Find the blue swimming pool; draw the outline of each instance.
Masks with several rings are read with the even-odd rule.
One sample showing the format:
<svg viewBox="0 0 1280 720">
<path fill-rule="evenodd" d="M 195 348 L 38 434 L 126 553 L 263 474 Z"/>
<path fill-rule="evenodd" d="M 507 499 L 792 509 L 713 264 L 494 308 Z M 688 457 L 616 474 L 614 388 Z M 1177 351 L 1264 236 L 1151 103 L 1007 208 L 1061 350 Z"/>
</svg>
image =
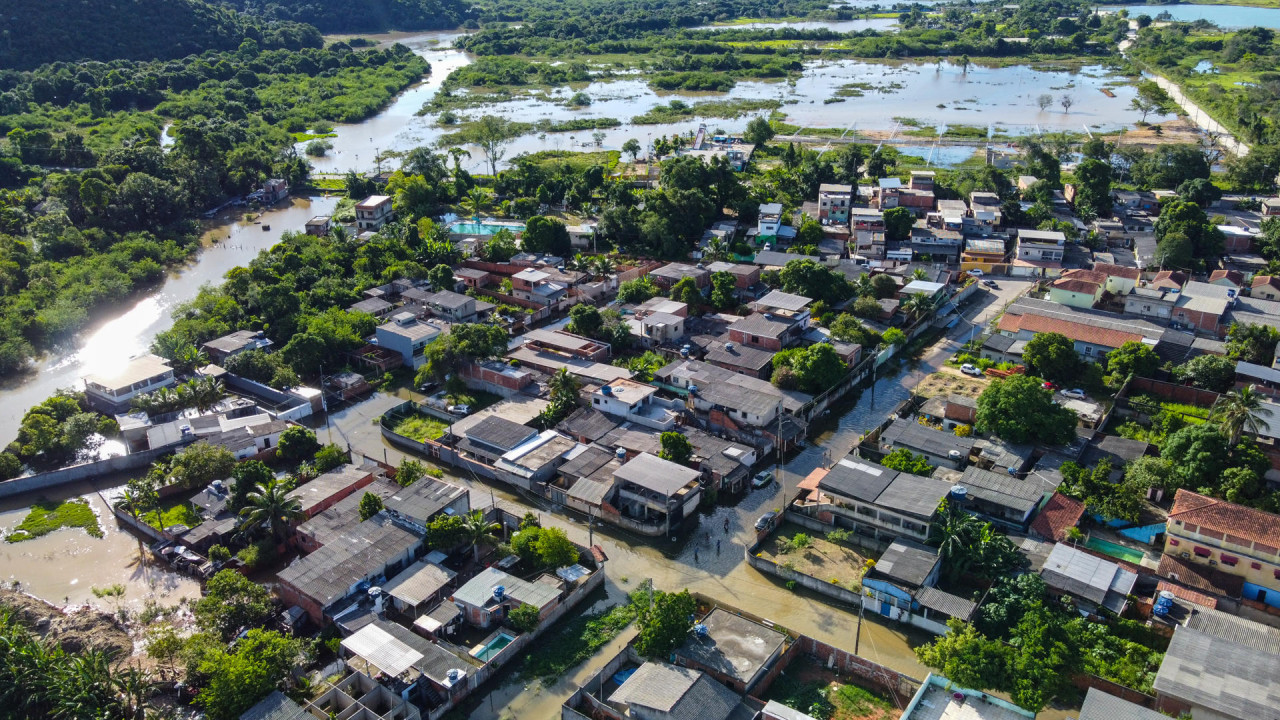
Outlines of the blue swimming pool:
<svg viewBox="0 0 1280 720">
<path fill-rule="evenodd" d="M 1131 548 L 1097 538 L 1091 538 L 1085 543 L 1085 547 L 1098 551 L 1110 556 L 1136 564 L 1140 564 L 1142 560 L 1145 557 L 1143 552 Z"/>
<path fill-rule="evenodd" d="M 472 651 L 471 655 L 479 660 L 483 662 L 488 662 L 513 641 L 513 637 L 504 633 L 502 633 L 488 643 Z"/>
<path fill-rule="evenodd" d="M 493 235 L 503 229 L 507 229 L 514 233 L 522 233 L 526 227 L 520 223 L 511 223 L 460 221 L 449 226 L 449 232 L 458 234 L 479 235 Z"/>
</svg>

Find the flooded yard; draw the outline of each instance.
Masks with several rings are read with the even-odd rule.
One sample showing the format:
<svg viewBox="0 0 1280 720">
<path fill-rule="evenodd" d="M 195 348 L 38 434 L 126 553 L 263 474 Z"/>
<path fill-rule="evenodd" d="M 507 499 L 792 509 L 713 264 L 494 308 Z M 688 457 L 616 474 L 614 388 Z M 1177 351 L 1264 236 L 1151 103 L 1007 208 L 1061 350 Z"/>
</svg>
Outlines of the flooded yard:
<svg viewBox="0 0 1280 720">
<path fill-rule="evenodd" d="M 760 556 L 803 574 L 857 591 L 861 584 L 861 579 L 866 572 L 868 560 L 875 557 L 864 552 L 860 552 L 846 545 L 827 540 L 819 533 L 785 522 L 757 551 Z"/>
</svg>

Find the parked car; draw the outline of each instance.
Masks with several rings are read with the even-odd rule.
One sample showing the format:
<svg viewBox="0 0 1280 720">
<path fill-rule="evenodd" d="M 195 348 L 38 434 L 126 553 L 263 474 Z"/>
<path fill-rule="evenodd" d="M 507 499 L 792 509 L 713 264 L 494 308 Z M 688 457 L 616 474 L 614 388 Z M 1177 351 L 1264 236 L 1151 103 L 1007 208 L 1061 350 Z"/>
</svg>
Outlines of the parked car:
<svg viewBox="0 0 1280 720">
<path fill-rule="evenodd" d="M 774 478 L 772 472 L 765 470 L 755 475 L 751 482 L 752 488 L 763 488 L 772 482 Z"/>
<path fill-rule="evenodd" d="M 763 530 L 771 524 L 778 514 L 776 511 L 770 511 L 759 517 L 755 524 L 755 530 Z"/>
<path fill-rule="evenodd" d="M 994 280 L 988 279 L 982 281 L 983 285 L 989 288 L 998 289 L 998 284 Z"/>
<path fill-rule="evenodd" d="M 983 371 L 974 365 L 969 363 L 966 363 L 961 365 L 960 369 L 963 374 L 978 377 L 984 375 Z"/>
<path fill-rule="evenodd" d="M 469 406 L 465 404 L 458 404 L 456 405 L 452 405 L 447 408 L 448 412 L 453 414 L 465 416 L 470 412 Z"/>
<path fill-rule="evenodd" d="M 982 270 L 977 268 L 966 271 L 971 277 L 982 277 L 984 274 Z"/>
<path fill-rule="evenodd" d="M 1076 388 L 1074 389 L 1061 390 L 1061 394 L 1065 397 L 1084 400 L 1086 396 L 1085 392 L 1082 389 Z"/>
<path fill-rule="evenodd" d="M 1049 381 L 1042 382 L 1042 388 L 1046 389 L 1053 390 L 1057 389 L 1057 386 L 1053 382 Z"/>
</svg>

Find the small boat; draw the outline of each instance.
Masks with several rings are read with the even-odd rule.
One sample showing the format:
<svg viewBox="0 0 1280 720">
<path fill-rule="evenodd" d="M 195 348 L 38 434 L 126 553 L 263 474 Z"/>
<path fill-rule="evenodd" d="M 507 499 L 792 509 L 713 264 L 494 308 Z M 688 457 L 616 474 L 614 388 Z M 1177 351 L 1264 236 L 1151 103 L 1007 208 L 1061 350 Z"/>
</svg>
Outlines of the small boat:
<svg viewBox="0 0 1280 720">
<path fill-rule="evenodd" d="M 269 224 L 266 224 L 262 226 L 262 230 L 265 231 L 270 231 L 271 227 Z"/>
<path fill-rule="evenodd" d="M 1100 88 L 1101 92 L 1108 97 L 1112 98 L 1116 97 L 1114 92 L 1108 88 Z"/>
</svg>

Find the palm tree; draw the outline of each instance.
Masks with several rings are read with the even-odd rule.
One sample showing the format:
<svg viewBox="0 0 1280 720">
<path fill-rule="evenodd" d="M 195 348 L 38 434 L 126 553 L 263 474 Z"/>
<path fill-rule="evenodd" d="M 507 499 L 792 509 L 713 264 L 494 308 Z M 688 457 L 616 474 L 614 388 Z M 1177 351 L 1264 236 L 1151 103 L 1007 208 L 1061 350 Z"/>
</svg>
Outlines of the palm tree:
<svg viewBox="0 0 1280 720">
<path fill-rule="evenodd" d="M 874 295 L 874 287 L 869 274 L 865 273 L 856 278 L 852 283 L 856 296 L 860 297 Z"/>
<path fill-rule="evenodd" d="M 340 246 L 346 244 L 350 241 L 351 236 L 346 227 L 342 225 L 334 225 L 330 231 L 330 236 L 336 244 Z"/>
<path fill-rule="evenodd" d="M 572 403 L 577 401 L 578 384 L 576 379 L 567 369 L 562 367 L 556 371 L 548 381 L 549 394 L 553 405 L 559 403 Z"/>
<path fill-rule="evenodd" d="M 901 303 L 901 308 L 903 312 L 916 318 L 922 318 L 933 310 L 933 300 L 923 293 L 915 293 Z"/>
<path fill-rule="evenodd" d="M 481 544 L 493 544 L 499 541 L 497 533 L 502 527 L 497 523 L 488 521 L 480 510 L 474 510 L 465 517 L 463 527 L 465 538 L 473 550 L 474 561 L 479 562 L 479 550 Z"/>
<path fill-rule="evenodd" d="M 289 497 L 287 486 L 277 482 L 272 482 L 265 486 L 261 485 L 247 496 L 248 505 L 240 511 L 244 519 L 239 532 L 247 534 L 265 525 L 269 527 L 272 537 L 279 543 L 283 542 L 292 524 L 304 520 L 306 516 L 298 499 Z"/>
<path fill-rule="evenodd" d="M 471 189 L 467 196 L 461 200 L 460 206 L 475 219 L 478 219 L 481 211 L 488 203 L 488 196 L 481 188 L 477 187 Z"/>
<path fill-rule="evenodd" d="M 55 688 L 51 690 L 55 718 L 117 717 L 120 706 L 116 696 L 108 653 L 92 647 L 72 657 Z"/>
<path fill-rule="evenodd" d="M 927 278 L 927 272 L 922 268 L 917 268 L 912 271 L 912 276 L 913 280 L 917 280 L 922 281 Z"/>
<path fill-rule="evenodd" d="M 723 260 L 727 257 L 729 249 L 723 238 L 717 236 L 711 238 L 703 252 L 703 259 L 707 261 L 718 261 Z"/>
<path fill-rule="evenodd" d="M 455 179 L 461 175 L 460 158 L 464 156 L 469 159 L 472 157 L 470 152 L 460 147 L 453 147 L 448 150 L 448 153 L 452 159 L 454 164 L 454 175 Z"/>
<path fill-rule="evenodd" d="M 133 720 L 144 720 L 150 697 L 154 695 L 157 689 L 149 673 L 141 670 L 137 665 L 116 673 L 112 679 L 112 683 L 123 706 L 124 716 Z"/>
<path fill-rule="evenodd" d="M 190 393 L 191 400 L 200 411 L 206 411 L 224 397 L 226 393 L 222 382 L 213 377 L 203 376 L 184 383 Z"/>
<path fill-rule="evenodd" d="M 953 577 L 958 576 L 972 564 L 971 547 L 980 530 L 980 525 L 976 519 L 953 504 L 945 502 L 939 513 L 940 521 L 930 526 L 930 539 L 939 545 L 939 555 Z"/>
<path fill-rule="evenodd" d="M 591 259 L 579 252 L 574 255 L 566 264 L 567 264 L 568 269 L 576 271 L 587 272 L 591 262 Z"/>
<path fill-rule="evenodd" d="M 193 345 L 188 344 L 182 349 L 177 357 L 173 359 L 178 369 L 185 370 L 191 370 L 208 364 L 209 359 L 206 353 Z"/>
<path fill-rule="evenodd" d="M 1264 399 L 1256 389 L 1256 385 L 1251 385 L 1236 391 L 1228 392 L 1216 401 L 1212 409 L 1212 417 L 1218 421 L 1221 430 L 1228 436 L 1231 446 L 1237 445 L 1244 430 L 1256 435 L 1270 426 L 1261 417 L 1272 417 L 1273 411 L 1263 405 Z"/>
<path fill-rule="evenodd" d="M 591 269 L 594 275 L 603 279 L 615 271 L 615 266 L 613 260 L 606 256 L 602 255 L 596 257 L 591 264 Z"/>
</svg>

